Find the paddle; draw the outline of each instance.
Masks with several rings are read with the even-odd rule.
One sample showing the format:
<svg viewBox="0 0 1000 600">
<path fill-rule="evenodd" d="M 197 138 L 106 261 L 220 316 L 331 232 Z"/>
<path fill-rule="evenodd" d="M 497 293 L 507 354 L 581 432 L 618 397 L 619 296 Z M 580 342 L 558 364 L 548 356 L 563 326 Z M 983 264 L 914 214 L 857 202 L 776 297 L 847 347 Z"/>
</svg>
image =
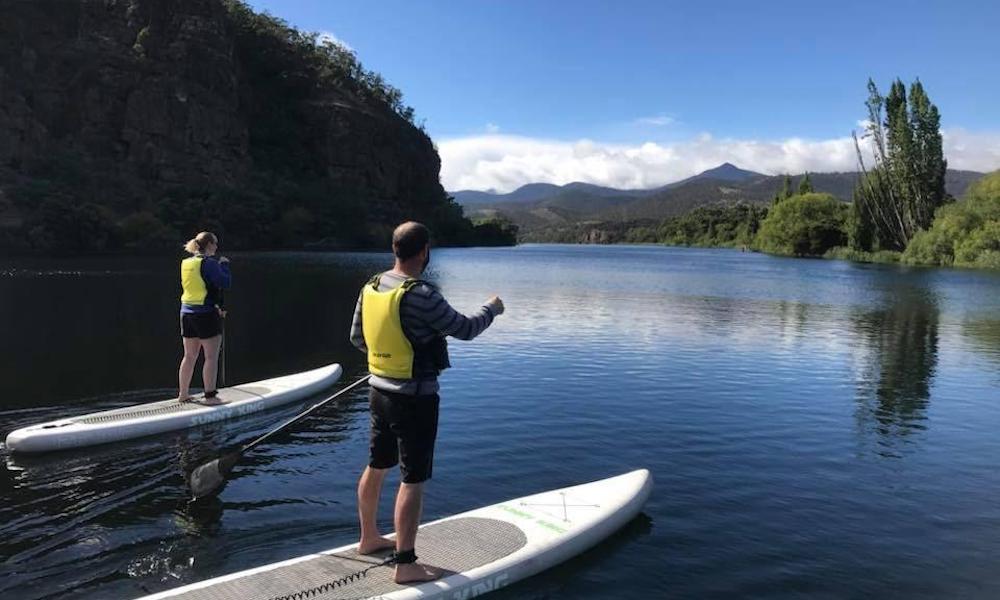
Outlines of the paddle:
<svg viewBox="0 0 1000 600">
<path fill-rule="evenodd" d="M 220 336 L 221 334 L 219 354 L 218 379 L 215 389 L 225 387 L 226 375 L 226 361 L 227 353 L 225 326 L 226 322 L 225 297 L 225 290 L 220 287 L 218 291 L 219 299 L 217 306 L 220 318 Z M 228 258 L 222 257 L 228 263 Z"/>
<path fill-rule="evenodd" d="M 221 329 L 220 338 L 219 360 L 218 369 L 218 380 L 216 384 L 216 389 L 225 387 L 226 375 L 226 359 L 227 353 L 225 327 L 226 318 L 225 315 L 220 315 L 220 331 Z"/>
<path fill-rule="evenodd" d="M 271 437 L 301 420 L 319 408 L 364 383 L 368 381 L 371 375 L 366 375 L 333 395 L 321 401 L 260 437 L 232 452 L 196 467 L 188 476 L 188 483 L 195 500 L 216 494 L 225 486 L 227 476 L 245 454 Z"/>
</svg>

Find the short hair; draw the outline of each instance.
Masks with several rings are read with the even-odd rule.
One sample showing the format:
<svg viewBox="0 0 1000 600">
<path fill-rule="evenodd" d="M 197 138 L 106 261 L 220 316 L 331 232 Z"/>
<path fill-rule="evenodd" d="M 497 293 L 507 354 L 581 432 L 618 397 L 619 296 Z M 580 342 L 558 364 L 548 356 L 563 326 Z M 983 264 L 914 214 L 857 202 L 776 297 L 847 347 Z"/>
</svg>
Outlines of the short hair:
<svg viewBox="0 0 1000 600">
<path fill-rule="evenodd" d="M 427 227 L 418 222 L 413 221 L 409 221 L 401 224 L 394 229 L 392 240 L 392 247 L 394 255 L 400 260 L 405 261 L 419 254 L 430 243 L 430 233 Z"/>
</svg>

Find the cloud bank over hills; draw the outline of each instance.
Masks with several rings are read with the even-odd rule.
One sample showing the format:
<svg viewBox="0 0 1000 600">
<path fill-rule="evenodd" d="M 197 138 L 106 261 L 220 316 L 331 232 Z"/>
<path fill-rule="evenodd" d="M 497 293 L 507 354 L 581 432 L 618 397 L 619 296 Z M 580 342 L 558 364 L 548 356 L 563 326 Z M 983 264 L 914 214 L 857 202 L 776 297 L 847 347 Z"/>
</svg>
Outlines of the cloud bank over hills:
<svg viewBox="0 0 1000 600">
<path fill-rule="evenodd" d="M 656 187 L 688 177 L 727 161 L 764 174 L 852 171 L 858 170 L 854 142 L 849 136 L 825 140 L 793 138 L 775 141 L 723 138 L 702 134 L 690 140 L 667 144 L 650 142 L 634 145 L 603 143 L 590 140 L 564 141 L 500 134 L 485 134 L 458 138 L 442 139 L 437 142 L 442 161 L 441 179 L 446 190 L 491 190 L 508 193 L 527 183 L 546 182 L 560 185 L 576 181 L 623 189 L 643 189 Z M 985 172 L 1000 169 L 1000 132 L 972 132 L 959 128 L 943 129 L 944 150 L 950 168 Z M 865 159 L 869 160 L 870 152 L 865 149 Z"/>
</svg>

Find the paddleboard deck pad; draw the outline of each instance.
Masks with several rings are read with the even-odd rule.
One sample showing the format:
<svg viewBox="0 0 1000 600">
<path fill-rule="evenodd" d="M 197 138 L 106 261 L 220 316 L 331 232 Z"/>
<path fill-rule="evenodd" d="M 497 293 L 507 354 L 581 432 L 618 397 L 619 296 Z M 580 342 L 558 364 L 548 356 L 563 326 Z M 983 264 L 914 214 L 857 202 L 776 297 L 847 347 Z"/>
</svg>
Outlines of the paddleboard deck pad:
<svg viewBox="0 0 1000 600">
<path fill-rule="evenodd" d="M 421 526 L 416 549 L 421 563 L 444 569 L 443 579 L 417 585 L 400 585 L 393 582 L 394 567 L 382 564 L 389 554 L 360 556 L 353 545 L 275 563 L 148 596 L 140 600 L 295 600 L 302 598 L 321 600 L 371 599 L 398 600 L 442 598 L 462 600 L 499 589 L 562 562 L 601 542 L 636 516 L 649 496 L 653 481 L 648 471 L 642 469 L 604 480 L 523 497 L 449 517 Z"/>
<path fill-rule="evenodd" d="M 219 404 L 207 404 L 199 402 L 182 402 L 172 399 L 93 413 L 39 424 L 15 430 L 6 437 L 5 447 L 12 452 L 44 452 L 89 446 L 193 427 L 262 411 L 310 396 L 334 384 L 343 373 L 340 364 L 333 364 L 300 373 L 219 389 L 218 394 Z"/>
</svg>

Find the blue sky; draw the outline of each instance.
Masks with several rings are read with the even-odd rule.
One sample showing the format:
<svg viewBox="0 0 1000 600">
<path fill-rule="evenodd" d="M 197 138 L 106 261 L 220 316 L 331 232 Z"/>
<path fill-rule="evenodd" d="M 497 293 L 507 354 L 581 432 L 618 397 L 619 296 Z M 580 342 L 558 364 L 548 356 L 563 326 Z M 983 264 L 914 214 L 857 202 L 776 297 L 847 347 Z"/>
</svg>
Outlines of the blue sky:
<svg viewBox="0 0 1000 600">
<path fill-rule="evenodd" d="M 840 169 L 848 166 L 844 157 L 824 161 L 822 146 L 786 159 L 723 147 L 704 154 L 706 145 L 725 143 L 764 144 L 843 142 L 864 115 L 865 84 L 870 75 L 884 88 L 896 75 L 908 82 L 919 76 L 943 114 L 942 129 L 952 131 L 950 160 L 968 168 L 1000 168 L 1000 33 L 1000 2 L 802 2 L 617 2 L 573 1 L 387 1 L 253 0 L 251 5 L 280 17 L 301 29 L 328 32 L 354 49 L 363 63 L 400 89 L 441 149 L 445 185 L 504 189 L 534 177 L 561 183 L 579 176 L 599 183 L 651 185 L 692 172 L 721 155 L 767 172 L 809 167 Z M 609 161 L 566 168 L 565 161 L 541 170 L 526 169 L 534 153 L 581 152 L 602 152 Z M 664 151 L 650 165 L 616 171 L 615 154 L 621 161 L 651 145 Z M 462 173 L 483 167 L 484 161 L 494 166 L 462 180 Z M 503 171 L 503 156 L 515 159 Z"/>
</svg>

